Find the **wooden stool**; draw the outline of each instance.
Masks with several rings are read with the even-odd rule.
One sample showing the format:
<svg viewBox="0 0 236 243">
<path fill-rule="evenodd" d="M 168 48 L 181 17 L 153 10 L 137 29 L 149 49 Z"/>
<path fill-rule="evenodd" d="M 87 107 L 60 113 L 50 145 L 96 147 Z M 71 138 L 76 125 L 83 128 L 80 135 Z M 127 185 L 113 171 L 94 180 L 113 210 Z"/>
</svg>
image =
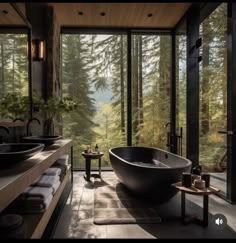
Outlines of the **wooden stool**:
<svg viewBox="0 0 236 243">
<path fill-rule="evenodd" d="M 85 165 L 86 175 L 84 175 L 84 179 L 87 181 L 90 181 L 90 177 L 101 178 L 101 157 L 105 154 L 101 152 L 99 153 L 88 153 L 82 152 L 82 155 L 85 159 Z M 99 163 L 99 174 L 91 174 L 91 160 L 96 160 L 94 159 L 98 159 Z"/>
<path fill-rule="evenodd" d="M 179 182 L 177 183 L 172 184 L 174 187 L 181 191 L 181 214 L 182 222 L 185 223 L 186 223 L 185 207 L 185 202 L 186 196 L 185 198 L 185 193 L 196 195 L 202 195 L 203 197 L 203 220 L 199 220 L 198 218 L 193 218 L 193 220 L 197 223 L 201 224 L 203 226 L 208 226 L 208 204 L 209 198 L 207 197 L 211 194 L 215 194 L 221 190 L 211 186 L 203 189 L 199 189 L 195 187 L 191 186 L 192 187 L 186 187 L 182 186 L 182 182 Z"/>
</svg>

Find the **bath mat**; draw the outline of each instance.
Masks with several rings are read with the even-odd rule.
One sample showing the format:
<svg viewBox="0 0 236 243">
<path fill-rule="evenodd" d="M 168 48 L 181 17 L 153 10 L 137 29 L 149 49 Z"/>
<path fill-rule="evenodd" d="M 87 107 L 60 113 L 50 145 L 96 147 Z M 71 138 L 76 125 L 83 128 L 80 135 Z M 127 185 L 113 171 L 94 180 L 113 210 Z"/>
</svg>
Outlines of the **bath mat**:
<svg viewBox="0 0 236 243">
<path fill-rule="evenodd" d="M 153 224 L 160 223 L 161 219 L 157 213 L 155 207 L 150 203 L 145 202 L 130 195 L 130 193 L 122 184 L 115 180 L 111 185 L 107 185 L 103 187 L 100 187 L 95 190 L 94 211 L 94 223 L 99 225 L 106 224 Z"/>
</svg>

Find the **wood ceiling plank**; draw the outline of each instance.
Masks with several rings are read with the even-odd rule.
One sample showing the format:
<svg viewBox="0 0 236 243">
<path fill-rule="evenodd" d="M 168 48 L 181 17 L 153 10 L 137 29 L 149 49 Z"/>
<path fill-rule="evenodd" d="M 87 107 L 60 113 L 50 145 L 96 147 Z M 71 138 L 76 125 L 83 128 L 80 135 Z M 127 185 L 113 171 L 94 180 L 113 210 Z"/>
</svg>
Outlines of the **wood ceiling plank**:
<svg viewBox="0 0 236 243">
<path fill-rule="evenodd" d="M 10 4 L 11 3 L 0 3 L 0 25 L 25 25 L 24 21 L 22 19 L 13 8 Z M 3 13 L 6 11 L 7 11 L 7 13 Z"/>
<path fill-rule="evenodd" d="M 66 26 L 101 27 L 143 27 L 170 28 L 174 27 L 179 20 L 190 6 L 192 3 L 49 3 L 49 5 L 54 6 L 59 20 L 62 26 Z M 154 14 L 150 19 L 146 16 L 150 13 Z M 105 12 L 105 16 L 100 15 L 101 12 Z M 78 15 L 78 12 L 83 12 L 83 15 Z"/>
</svg>

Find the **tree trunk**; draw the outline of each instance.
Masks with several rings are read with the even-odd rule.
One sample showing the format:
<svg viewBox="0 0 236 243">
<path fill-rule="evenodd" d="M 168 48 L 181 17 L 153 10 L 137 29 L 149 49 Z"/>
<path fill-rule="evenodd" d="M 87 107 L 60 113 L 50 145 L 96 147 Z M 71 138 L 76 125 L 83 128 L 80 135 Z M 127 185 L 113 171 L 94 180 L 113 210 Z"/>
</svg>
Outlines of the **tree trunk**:
<svg viewBox="0 0 236 243">
<path fill-rule="evenodd" d="M 209 26 L 208 22 L 203 22 L 203 29 L 202 29 L 204 45 L 203 46 L 203 52 L 202 57 L 203 55 L 202 64 L 203 73 L 202 84 L 202 106 L 201 127 L 202 128 L 201 130 L 203 136 L 209 132 L 209 118 L 210 120 L 209 113 L 209 74 L 210 76 L 209 69 L 209 44 L 211 40 L 210 41 L 209 34 Z"/>
<path fill-rule="evenodd" d="M 162 120 L 168 120 L 169 122 L 169 109 L 166 107 L 169 107 L 170 89 L 170 71 L 169 66 L 170 68 L 170 62 L 168 50 L 170 50 L 170 46 L 168 41 L 167 41 L 165 36 L 160 36 L 160 53 L 159 72 L 160 77 L 159 80 L 159 119 Z"/>
<path fill-rule="evenodd" d="M 140 128 L 143 127 L 143 85 L 142 68 L 142 37 L 140 34 L 139 39 L 139 61 L 138 59 L 139 67 L 139 85 L 138 89 L 139 97 L 138 102 L 139 100 L 139 126 Z"/>
<path fill-rule="evenodd" d="M 224 126 L 226 129 L 227 125 L 227 43 L 225 42 L 223 53 L 224 51 L 223 71 L 224 73 L 222 80 L 223 99 L 223 116 L 222 118 L 224 122 Z"/>
<path fill-rule="evenodd" d="M 180 107 L 179 108 L 180 103 L 179 100 L 180 102 L 180 97 L 181 93 L 180 95 L 179 84 L 179 61 L 180 55 L 179 42 L 180 44 L 179 38 L 181 37 L 177 36 L 176 37 L 176 64 L 175 62 L 176 70 L 176 128 L 179 128 L 179 124 L 180 120 L 179 122 L 180 116 L 179 118 Z"/>
<path fill-rule="evenodd" d="M 12 87 L 15 92 L 15 47 L 16 49 L 15 42 L 15 38 L 13 41 L 13 50 L 12 61 L 13 65 L 12 76 Z"/>
<path fill-rule="evenodd" d="M 123 35 L 121 35 L 120 44 L 120 87 L 121 97 L 120 101 L 121 105 L 121 128 L 122 140 L 125 134 L 125 96 L 124 91 L 125 93 L 124 86 L 124 63 L 123 42 Z"/>
<path fill-rule="evenodd" d="M 133 86 L 132 98 L 133 102 L 132 103 L 133 107 L 132 111 L 133 117 L 133 127 L 134 141 L 135 145 L 138 145 L 139 141 L 138 128 L 138 90 L 138 49 L 137 36 L 133 36 L 133 60 L 132 79 L 132 88 Z"/>
<path fill-rule="evenodd" d="M 2 41 L 1 43 L 1 56 L 2 68 L 1 79 L 2 77 L 1 84 L 1 92 L 2 96 L 4 95 L 5 91 L 5 82 L 4 67 L 5 67 L 4 60 L 4 45 Z"/>
</svg>

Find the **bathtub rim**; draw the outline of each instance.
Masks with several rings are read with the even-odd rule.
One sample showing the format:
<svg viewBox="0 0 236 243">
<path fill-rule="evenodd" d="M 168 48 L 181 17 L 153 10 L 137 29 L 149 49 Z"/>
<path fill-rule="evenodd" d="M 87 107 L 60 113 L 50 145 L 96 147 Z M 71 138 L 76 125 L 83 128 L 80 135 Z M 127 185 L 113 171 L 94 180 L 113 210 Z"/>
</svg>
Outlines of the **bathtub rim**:
<svg viewBox="0 0 236 243">
<path fill-rule="evenodd" d="M 184 168 L 191 166 L 192 166 L 192 161 L 186 158 L 170 152 L 165 150 L 153 147 L 139 146 L 119 146 L 111 148 L 107 151 L 117 158 L 122 161 L 126 163 L 127 164 L 134 166 L 139 167 L 150 169 L 154 169 L 161 170 L 159 169 L 166 170 L 172 170 Z M 164 153 L 173 155 L 181 159 L 184 159 L 186 161 L 186 165 L 182 166 L 170 167 L 151 167 L 135 164 L 131 162 L 127 161 L 122 158 L 118 156 L 110 150 L 120 148 L 128 148 L 126 147 L 131 148 L 146 148 L 151 149 L 158 150 Z M 161 161 L 159 161 L 162 163 L 165 163 Z M 112 164 L 110 160 L 111 166 Z"/>
</svg>

